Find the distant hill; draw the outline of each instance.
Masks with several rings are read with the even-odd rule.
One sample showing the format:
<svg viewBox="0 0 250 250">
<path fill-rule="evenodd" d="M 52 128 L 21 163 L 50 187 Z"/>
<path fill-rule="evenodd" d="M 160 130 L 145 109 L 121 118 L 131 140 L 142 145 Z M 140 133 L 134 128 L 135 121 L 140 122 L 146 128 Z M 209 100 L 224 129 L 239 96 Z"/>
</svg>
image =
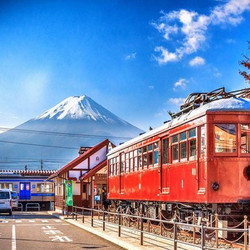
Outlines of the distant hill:
<svg viewBox="0 0 250 250">
<path fill-rule="evenodd" d="M 38 169 L 42 167 L 45 169 L 57 169 L 61 167 L 78 155 L 78 150 L 80 146 L 93 146 L 107 138 L 116 145 L 138 135 L 142 130 L 123 120 L 106 109 L 87 96 L 78 96 L 70 97 L 48 110 L 41 115 L 24 123 L 19 126 L 4 133 L 0 134 L 0 169 L 24 169 L 25 164 L 30 169 Z"/>
</svg>

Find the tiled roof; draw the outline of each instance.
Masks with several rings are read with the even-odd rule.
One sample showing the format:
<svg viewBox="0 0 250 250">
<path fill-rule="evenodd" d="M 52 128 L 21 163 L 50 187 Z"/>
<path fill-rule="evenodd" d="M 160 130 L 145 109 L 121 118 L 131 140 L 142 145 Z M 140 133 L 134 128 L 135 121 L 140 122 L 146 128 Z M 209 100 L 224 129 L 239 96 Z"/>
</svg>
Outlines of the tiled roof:
<svg viewBox="0 0 250 250">
<path fill-rule="evenodd" d="M 0 175 L 7 175 L 18 174 L 22 176 L 49 176 L 55 173 L 57 171 L 55 170 L 0 170 Z"/>
</svg>

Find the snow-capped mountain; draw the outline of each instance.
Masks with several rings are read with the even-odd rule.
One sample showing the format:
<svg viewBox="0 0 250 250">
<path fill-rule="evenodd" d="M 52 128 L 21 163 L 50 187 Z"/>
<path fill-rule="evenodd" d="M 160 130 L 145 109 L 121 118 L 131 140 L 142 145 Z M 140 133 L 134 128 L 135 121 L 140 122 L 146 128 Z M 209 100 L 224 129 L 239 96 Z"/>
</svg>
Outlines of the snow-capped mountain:
<svg viewBox="0 0 250 250">
<path fill-rule="evenodd" d="M 26 164 L 29 169 L 38 169 L 42 159 L 44 169 L 56 169 L 61 167 L 78 155 L 78 149 L 82 146 L 93 146 L 107 138 L 116 145 L 138 135 L 142 130 L 123 120 L 106 109 L 87 96 L 79 96 L 69 97 L 50 109 L 46 111 L 41 115 L 34 118 L 0 135 L 0 169 L 15 169 L 19 168 L 23 169 Z"/>
<path fill-rule="evenodd" d="M 66 99 L 57 105 L 42 114 L 42 115 L 35 118 L 36 120 L 43 119 L 56 119 L 61 120 L 65 119 L 70 120 L 77 120 L 84 119 L 96 121 L 102 121 L 106 123 L 123 123 L 127 125 L 129 124 L 115 115 L 97 103 L 89 97 L 85 95 L 81 96 L 76 96 L 70 97 Z"/>
</svg>

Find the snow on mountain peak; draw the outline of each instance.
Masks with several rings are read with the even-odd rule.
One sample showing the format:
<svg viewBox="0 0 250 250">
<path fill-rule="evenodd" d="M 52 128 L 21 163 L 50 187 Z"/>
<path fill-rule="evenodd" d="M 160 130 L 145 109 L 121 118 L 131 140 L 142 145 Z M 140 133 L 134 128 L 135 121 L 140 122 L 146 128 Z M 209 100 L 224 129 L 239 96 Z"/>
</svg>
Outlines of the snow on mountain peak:
<svg viewBox="0 0 250 250">
<path fill-rule="evenodd" d="M 42 115 L 35 118 L 36 120 L 41 119 L 51 119 L 64 120 L 69 119 L 80 120 L 84 119 L 98 121 L 102 121 L 106 123 L 119 121 L 125 124 L 129 124 L 118 117 L 97 103 L 89 97 L 85 95 L 80 96 L 75 96 L 69 97 L 64 100 L 55 106 L 43 113 Z"/>
</svg>

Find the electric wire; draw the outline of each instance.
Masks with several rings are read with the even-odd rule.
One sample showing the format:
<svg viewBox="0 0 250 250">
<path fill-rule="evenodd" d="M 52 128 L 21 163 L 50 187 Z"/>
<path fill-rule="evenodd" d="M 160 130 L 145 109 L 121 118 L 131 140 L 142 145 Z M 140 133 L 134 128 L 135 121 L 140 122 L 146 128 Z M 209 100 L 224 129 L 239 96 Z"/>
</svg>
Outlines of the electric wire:
<svg viewBox="0 0 250 250">
<path fill-rule="evenodd" d="M 16 128 L 0 127 L 0 131 L 7 132 L 13 132 L 24 133 L 43 134 L 57 136 L 62 136 L 77 137 L 98 138 L 110 138 L 119 139 L 123 139 L 128 140 L 133 138 L 131 137 L 121 136 L 103 135 L 86 134 L 74 133 L 69 133 L 52 131 L 36 130 L 26 129 Z"/>
</svg>

